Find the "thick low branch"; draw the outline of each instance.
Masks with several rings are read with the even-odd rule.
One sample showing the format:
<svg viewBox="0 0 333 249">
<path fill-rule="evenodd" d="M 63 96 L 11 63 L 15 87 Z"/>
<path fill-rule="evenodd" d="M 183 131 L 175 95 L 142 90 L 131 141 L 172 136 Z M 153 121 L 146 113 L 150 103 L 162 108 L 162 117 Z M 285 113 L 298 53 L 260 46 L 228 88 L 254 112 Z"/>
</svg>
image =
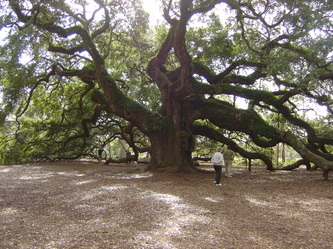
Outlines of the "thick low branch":
<svg viewBox="0 0 333 249">
<path fill-rule="evenodd" d="M 234 131 L 239 131 L 244 132 L 248 134 L 256 140 L 259 140 L 260 136 L 261 146 L 265 144 L 269 147 L 274 145 L 278 143 L 280 138 L 279 132 L 273 127 L 268 124 L 257 114 L 253 111 L 249 110 L 244 110 L 238 109 L 222 101 L 217 100 L 213 99 L 205 99 L 198 96 L 192 96 L 187 99 L 186 105 L 190 111 L 190 119 L 193 120 L 203 119 L 208 119 L 214 124 L 218 127 Z"/>
<path fill-rule="evenodd" d="M 272 170 L 273 169 L 273 165 L 271 159 L 265 155 L 260 153 L 253 152 L 249 152 L 243 149 L 230 139 L 226 138 L 224 135 L 213 129 L 206 126 L 193 125 L 191 129 L 194 135 L 202 135 L 210 138 L 220 142 L 224 144 L 226 144 L 231 147 L 232 150 L 238 153 L 242 156 L 249 159 L 257 159 L 262 160 L 265 164 L 268 170 Z"/>
<path fill-rule="evenodd" d="M 269 125 L 252 111 L 239 110 L 220 101 L 212 100 L 207 100 L 201 99 L 200 105 L 196 104 L 196 110 L 191 113 L 193 119 L 209 119 L 212 123 L 221 128 L 230 130 L 243 132 L 253 137 L 255 135 L 264 137 L 277 143 L 279 142 L 283 142 L 289 145 L 301 155 L 304 159 L 317 165 L 324 170 L 326 169 L 333 170 L 333 161 L 329 160 L 323 156 L 312 151 L 296 137 L 296 136 L 289 132 L 280 131 Z M 192 97 L 188 104 L 193 105 L 194 98 Z"/>
<path fill-rule="evenodd" d="M 266 91 L 260 90 L 256 90 L 243 88 L 239 86 L 233 86 L 229 84 L 222 84 L 211 86 L 204 84 L 196 83 L 195 92 L 202 94 L 230 94 L 236 96 L 242 97 L 247 99 L 265 103 L 274 107 L 277 111 L 283 115 L 283 117 L 291 123 L 306 130 L 308 135 L 308 141 L 311 143 L 319 143 L 333 145 L 333 139 L 318 137 L 313 127 L 305 121 L 294 116 L 288 107 L 284 105 L 284 101 L 294 94 L 293 92 L 279 99 L 273 93 Z"/>
<path fill-rule="evenodd" d="M 297 151 L 302 158 L 310 162 L 312 162 L 320 168 L 324 170 L 333 170 L 333 161 L 328 160 L 310 151 L 295 135 L 290 132 L 281 132 L 281 137 L 283 141 L 284 142 L 292 147 L 293 147 L 293 149 Z"/>
<path fill-rule="evenodd" d="M 310 170 L 311 167 L 310 162 L 304 159 L 301 159 L 292 164 L 285 166 L 281 168 L 277 168 L 280 170 L 293 170 L 301 166 L 302 165 L 306 165 L 307 170 Z"/>
</svg>

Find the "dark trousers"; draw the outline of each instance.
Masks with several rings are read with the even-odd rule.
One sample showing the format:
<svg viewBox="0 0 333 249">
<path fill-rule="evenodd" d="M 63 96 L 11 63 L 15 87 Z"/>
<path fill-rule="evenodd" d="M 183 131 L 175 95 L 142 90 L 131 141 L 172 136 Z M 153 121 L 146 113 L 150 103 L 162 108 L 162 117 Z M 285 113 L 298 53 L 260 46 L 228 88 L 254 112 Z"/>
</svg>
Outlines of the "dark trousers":
<svg viewBox="0 0 333 249">
<path fill-rule="evenodd" d="M 215 175 L 215 183 L 218 184 L 220 183 L 221 176 L 222 170 L 222 165 L 214 165 L 214 169 L 216 174 Z"/>
</svg>

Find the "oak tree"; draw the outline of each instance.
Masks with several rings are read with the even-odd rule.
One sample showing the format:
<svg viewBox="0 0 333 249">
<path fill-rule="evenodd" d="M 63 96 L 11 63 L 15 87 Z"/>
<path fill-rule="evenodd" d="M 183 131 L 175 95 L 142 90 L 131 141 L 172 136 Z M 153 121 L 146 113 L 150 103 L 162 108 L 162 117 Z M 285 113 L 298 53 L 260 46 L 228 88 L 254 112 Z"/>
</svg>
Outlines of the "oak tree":
<svg viewBox="0 0 333 249">
<path fill-rule="evenodd" d="M 117 1 L 95 0 L 60 1 L 8 0 L 2 9 L 2 28 L 8 31 L 8 41 L 2 47 L 2 90 L 8 99 L 2 112 L 7 113 L 16 110 L 17 120 L 29 111 L 29 105 L 38 101 L 38 93 L 45 103 L 40 105 L 41 109 L 57 113 L 66 123 L 79 128 L 87 139 L 95 129 L 93 125 L 104 116 L 110 121 L 114 118 L 142 135 L 149 143 L 141 147 L 148 149 L 151 157 L 148 168 L 182 171 L 191 171 L 193 167 L 192 154 L 196 146 L 196 137 L 206 137 L 227 145 L 244 157 L 263 160 L 268 169 L 273 169 L 272 159 L 264 153 L 247 150 L 226 134 L 236 134 L 252 141 L 257 146 L 268 149 L 282 142 L 293 148 L 301 156 L 305 163 L 312 163 L 326 171 L 333 169 L 332 96 L 333 67 L 332 62 L 332 26 L 333 2 L 325 0 L 251 0 L 161 0 L 164 22 L 153 31 L 147 26 L 147 15 L 142 9 L 139 1 Z M 87 147 L 86 140 L 67 139 L 65 135 L 66 125 L 56 126 L 63 131 L 52 135 L 55 141 L 63 146 L 70 142 L 79 148 Z M 27 63 L 22 63 L 23 54 L 32 59 Z M 316 111 L 325 106 L 324 113 L 320 116 Z M 50 132 L 52 133 L 52 123 L 48 122 Z M 315 118 L 309 118 L 309 113 L 313 113 Z M 279 117 L 279 122 L 274 121 L 273 117 Z"/>
</svg>

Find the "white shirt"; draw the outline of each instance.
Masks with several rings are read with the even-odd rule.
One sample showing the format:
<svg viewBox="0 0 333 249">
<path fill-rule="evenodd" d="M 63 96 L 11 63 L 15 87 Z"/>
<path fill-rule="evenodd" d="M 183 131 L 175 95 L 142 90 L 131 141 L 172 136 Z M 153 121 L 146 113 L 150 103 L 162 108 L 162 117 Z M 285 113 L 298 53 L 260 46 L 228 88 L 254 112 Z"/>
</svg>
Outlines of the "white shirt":
<svg viewBox="0 0 333 249">
<path fill-rule="evenodd" d="M 213 164 L 222 165 L 223 157 L 222 153 L 218 152 L 217 152 L 212 156 L 211 161 Z"/>
</svg>

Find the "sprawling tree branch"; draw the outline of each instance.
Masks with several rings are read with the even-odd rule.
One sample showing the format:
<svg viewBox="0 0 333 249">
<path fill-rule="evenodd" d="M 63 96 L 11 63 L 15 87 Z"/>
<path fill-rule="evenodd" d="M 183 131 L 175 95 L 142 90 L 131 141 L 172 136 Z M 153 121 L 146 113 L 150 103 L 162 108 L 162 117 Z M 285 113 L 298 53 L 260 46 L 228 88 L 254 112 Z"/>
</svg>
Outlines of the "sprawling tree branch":
<svg viewBox="0 0 333 249">
<path fill-rule="evenodd" d="M 241 147 L 235 142 L 233 140 L 229 139 L 219 132 L 212 128 L 205 126 L 194 125 L 190 128 L 194 135 L 200 135 L 211 138 L 212 139 L 216 141 L 218 141 L 231 147 L 231 149 L 238 153 L 242 156 L 249 159 L 258 159 L 262 160 L 265 164 L 268 170 L 272 170 L 273 169 L 273 165 L 271 159 L 262 153 L 250 152 L 247 151 Z"/>
</svg>

